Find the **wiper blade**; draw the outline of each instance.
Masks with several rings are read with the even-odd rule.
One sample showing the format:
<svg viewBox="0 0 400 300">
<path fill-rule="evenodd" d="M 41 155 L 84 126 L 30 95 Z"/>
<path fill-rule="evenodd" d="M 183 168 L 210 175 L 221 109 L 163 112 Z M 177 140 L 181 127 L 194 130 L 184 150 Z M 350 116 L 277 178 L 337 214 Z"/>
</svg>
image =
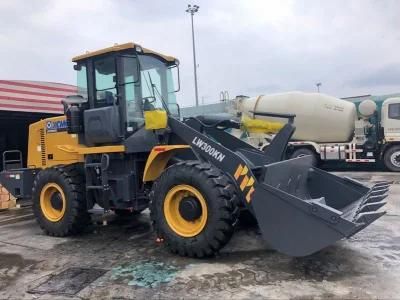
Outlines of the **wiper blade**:
<svg viewBox="0 0 400 300">
<path fill-rule="evenodd" d="M 149 78 L 151 89 L 152 95 L 155 99 L 155 93 L 154 91 L 155 85 L 154 85 L 150 74 L 149 71 L 147 73 Z"/>
<path fill-rule="evenodd" d="M 163 106 L 165 110 L 168 114 L 170 114 L 169 110 L 164 98 L 160 92 L 155 84 L 154 85 L 151 76 L 149 72 L 147 72 L 148 74 L 149 79 L 152 89 L 153 97 L 156 98 L 155 95 L 155 91 L 156 91 L 158 95 L 161 100 Z"/>
</svg>

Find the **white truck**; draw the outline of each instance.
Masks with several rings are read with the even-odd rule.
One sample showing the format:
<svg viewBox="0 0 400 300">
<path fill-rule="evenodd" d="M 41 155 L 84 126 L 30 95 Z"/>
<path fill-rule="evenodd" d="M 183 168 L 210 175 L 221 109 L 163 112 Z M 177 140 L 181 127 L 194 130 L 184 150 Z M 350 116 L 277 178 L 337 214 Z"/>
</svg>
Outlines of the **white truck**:
<svg viewBox="0 0 400 300">
<path fill-rule="evenodd" d="M 391 171 L 400 172 L 400 97 L 386 99 L 379 109 L 373 100 L 364 100 L 358 106 L 358 110 L 354 103 L 323 94 L 317 93 L 289 92 L 287 93 L 276 94 L 254 97 L 246 97 L 238 98 L 234 103 L 234 110 L 244 118 L 251 120 L 261 120 L 275 124 L 283 123 L 283 119 L 260 116 L 259 112 L 295 114 L 294 124 L 296 127 L 296 131 L 288 147 L 287 154 L 288 158 L 310 155 L 314 157 L 315 164 L 326 161 L 333 161 L 354 164 L 373 164 L 381 162 Z M 255 146 L 262 148 L 267 146 L 269 137 L 266 130 L 253 130 L 244 126 L 242 132 L 232 133 L 238 135 Z"/>
</svg>

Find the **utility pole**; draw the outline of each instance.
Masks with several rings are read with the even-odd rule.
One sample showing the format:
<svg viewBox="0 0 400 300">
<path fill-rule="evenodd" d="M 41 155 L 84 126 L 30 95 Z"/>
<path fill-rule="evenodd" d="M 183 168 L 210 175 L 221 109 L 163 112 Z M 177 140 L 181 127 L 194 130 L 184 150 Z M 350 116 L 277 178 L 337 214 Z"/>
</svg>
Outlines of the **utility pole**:
<svg viewBox="0 0 400 300">
<path fill-rule="evenodd" d="M 320 93 L 320 87 L 322 84 L 323 83 L 320 82 L 316 83 L 317 88 L 317 92 Z"/>
<path fill-rule="evenodd" d="M 186 10 L 187 13 L 190 13 L 191 17 L 192 38 L 193 55 L 194 71 L 195 94 L 196 106 L 196 107 L 199 105 L 198 96 L 197 74 L 196 52 L 195 51 L 195 43 L 194 28 L 193 17 L 196 12 L 198 12 L 199 6 L 195 5 L 193 5 L 193 6 L 189 4 Z"/>
</svg>

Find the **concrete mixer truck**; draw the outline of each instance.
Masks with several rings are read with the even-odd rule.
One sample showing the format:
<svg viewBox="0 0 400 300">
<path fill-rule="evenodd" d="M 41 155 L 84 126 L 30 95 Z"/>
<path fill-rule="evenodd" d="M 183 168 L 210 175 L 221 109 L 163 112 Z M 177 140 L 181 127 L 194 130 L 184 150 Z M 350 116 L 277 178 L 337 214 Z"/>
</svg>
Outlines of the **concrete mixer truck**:
<svg viewBox="0 0 400 300">
<path fill-rule="evenodd" d="M 263 95 L 256 97 L 242 97 L 235 100 L 233 106 L 234 111 L 242 118 L 242 128 L 240 132 L 234 132 L 233 135 L 239 135 L 248 142 L 260 148 L 268 147 L 269 139 L 273 138 L 273 133 L 282 127 L 283 120 L 278 117 L 265 116 L 265 112 L 278 114 L 283 113 L 296 115 L 293 121 L 297 130 L 287 148 L 287 158 L 293 158 L 308 155 L 312 155 L 313 163 L 316 165 L 322 162 L 342 162 L 348 164 L 376 164 L 382 162 L 391 171 L 400 172 L 400 98 L 389 98 L 384 101 L 379 109 L 373 100 L 364 100 L 357 107 L 354 103 L 323 94 L 317 93 L 290 92 L 279 94 Z"/>
</svg>

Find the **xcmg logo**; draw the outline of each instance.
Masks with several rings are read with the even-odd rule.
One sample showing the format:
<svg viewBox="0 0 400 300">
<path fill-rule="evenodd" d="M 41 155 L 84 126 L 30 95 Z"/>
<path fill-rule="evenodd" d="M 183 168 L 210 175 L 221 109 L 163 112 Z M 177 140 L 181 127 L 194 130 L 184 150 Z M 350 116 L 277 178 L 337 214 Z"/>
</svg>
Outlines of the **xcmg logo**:
<svg viewBox="0 0 400 300">
<path fill-rule="evenodd" d="M 46 124 L 46 129 L 48 133 L 63 131 L 66 131 L 67 129 L 67 122 L 65 118 L 64 120 L 54 121 L 47 121 Z"/>
<path fill-rule="evenodd" d="M 192 144 L 196 146 L 203 151 L 212 157 L 221 162 L 224 160 L 225 156 L 225 155 L 220 152 L 210 145 L 199 138 L 198 137 L 194 137 Z"/>
</svg>

